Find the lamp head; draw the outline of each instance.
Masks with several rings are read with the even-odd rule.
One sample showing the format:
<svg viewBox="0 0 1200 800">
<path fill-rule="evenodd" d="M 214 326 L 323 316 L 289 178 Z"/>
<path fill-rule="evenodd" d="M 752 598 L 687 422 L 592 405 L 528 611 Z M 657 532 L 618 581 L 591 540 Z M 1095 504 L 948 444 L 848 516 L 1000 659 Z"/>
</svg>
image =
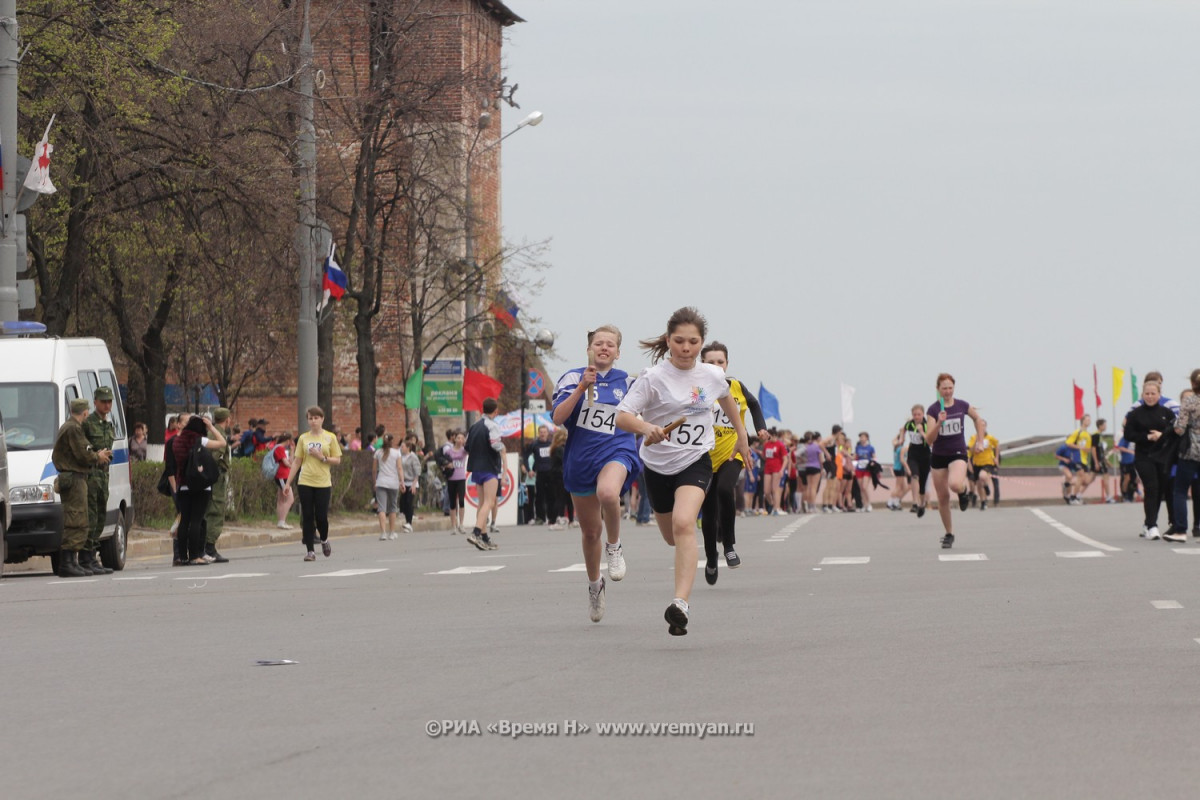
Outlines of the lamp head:
<svg viewBox="0 0 1200 800">
<path fill-rule="evenodd" d="M 518 124 L 518 127 L 533 126 L 539 125 L 543 119 L 543 114 L 539 111 L 533 111 Z"/>
</svg>

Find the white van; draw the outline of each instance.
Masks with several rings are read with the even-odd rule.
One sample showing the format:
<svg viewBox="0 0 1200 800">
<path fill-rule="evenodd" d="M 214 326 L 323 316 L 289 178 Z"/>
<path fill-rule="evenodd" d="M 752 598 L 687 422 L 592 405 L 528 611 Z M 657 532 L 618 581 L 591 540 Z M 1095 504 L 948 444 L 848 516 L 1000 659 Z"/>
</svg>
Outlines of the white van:
<svg viewBox="0 0 1200 800">
<path fill-rule="evenodd" d="M 91 403 L 95 389 L 102 385 L 112 388 L 114 399 L 111 416 L 115 431 L 109 478 L 110 493 L 100 552 L 103 563 L 114 570 L 124 569 L 128 532 L 133 512 L 127 426 L 117 379 L 107 346 L 101 339 L 17 338 L 0 337 L 0 413 L 3 417 L 8 456 L 9 499 L 12 520 L 5 534 L 5 563 L 19 563 L 38 555 L 50 555 L 55 571 L 63 532 L 63 512 L 59 497 L 52 489 L 57 472 L 50 458 L 57 431 L 69 415 L 69 401 L 82 397 Z"/>
</svg>

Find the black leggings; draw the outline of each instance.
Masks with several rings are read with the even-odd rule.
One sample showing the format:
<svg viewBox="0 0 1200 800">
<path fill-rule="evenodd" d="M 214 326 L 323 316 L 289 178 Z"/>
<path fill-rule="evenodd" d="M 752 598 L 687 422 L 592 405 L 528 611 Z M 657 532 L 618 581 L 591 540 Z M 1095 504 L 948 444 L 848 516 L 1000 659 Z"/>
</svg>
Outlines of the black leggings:
<svg viewBox="0 0 1200 800">
<path fill-rule="evenodd" d="M 931 456 L 929 450 L 915 450 L 910 448 L 907 461 L 909 469 L 913 476 L 918 482 L 918 494 L 926 495 L 928 477 L 930 473 Z"/>
<path fill-rule="evenodd" d="M 414 513 L 415 492 L 401 488 L 399 495 L 399 505 L 401 513 L 404 515 L 406 524 L 411 525 Z M 325 507 L 327 511 L 328 500 Z"/>
<path fill-rule="evenodd" d="M 465 508 L 466 479 L 459 480 L 450 480 L 447 482 L 448 492 L 448 504 L 450 509 L 458 508 L 461 509 Z"/>
<path fill-rule="evenodd" d="M 1147 459 L 1136 459 L 1134 465 L 1143 485 L 1144 523 L 1146 527 L 1156 526 L 1158 517 L 1160 504 L 1165 501 L 1167 505 L 1169 522 L 1173 522 L 1174 517 L 1171 494 L 1172 484 L 1170 477 L 1170 467 Z"/>
<path fill-rule="evenodd" d="M 184 489 L 176 493 L 176 505 L 180 515 L 180 524 L 177 530 L 177 547 L 181 560 L 187 561 L 204 556 L 206 535 L 205 516 L 212 492 Z"/>
<path fill-rule="evenodd" d="M 315 544 L 315 538 L 314 533 L 319 533 L 322 542 L 327 541 L 329 525 L 328 513 L 332 491 L 331 487 L 317 487 L 298 485 L 298 498 L 301 504 L 302 528 L 302 540 L 307 549 L 312 550 Z"/>
<path fill-rule="evenodd" d="M 739 461 L 732 459 L 723 464 L 718 470 L 708 488 L 702 506 L 702 526 L 705 554 L 709 563 L 716 564 L 718 550 L 716 541 L 720 538 L 726 552 L 733 550 L 735 542 L 735 529 L 737 494 L 737 479 L 744 465 Z"/>
</svg>

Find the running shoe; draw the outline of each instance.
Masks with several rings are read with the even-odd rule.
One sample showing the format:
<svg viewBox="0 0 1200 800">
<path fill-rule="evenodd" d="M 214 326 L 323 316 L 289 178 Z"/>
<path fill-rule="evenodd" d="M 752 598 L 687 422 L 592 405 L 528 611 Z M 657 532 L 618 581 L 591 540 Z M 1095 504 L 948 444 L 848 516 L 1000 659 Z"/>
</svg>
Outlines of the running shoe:
<svg viewBox="0 0 1200 800">
<path fill-rule="evenodd" d="M 604 614 L 606 605 L 605 598 L 605 581 L 603 576 L 601 576 L 599 590 L 593 591 L 589 585 L 589 616 L 591 621 L 595 623 L 600 622 Z"/>
<path fill-rule="evenodd" d="M 481 551 L 488 549 L 486 544 L 481 540 L 482 534 L 478 538 L 473 532 L 466 537 L 466 542 L 474 546 Z"/>
<path fill-rule="evenodd" d="M 917 517 L 922 518 L 926 511 L 926 506 L 921 505 L 917 507 Z"/>
<path fill-rule="evenodd" d="M 1194 538 L 1200 539 L 1200 525 L 1197 525 L 1192 528 L 1192 534 Z"/>
<path fill-rule="evenodd" d="M 872 504 L 868 503 L 867 503 L 864 509 L 865 513 L 872 513 Z"/>
<path fill-rule="evenodd" d="M 484 547 L 480 549 L 494 550 L 498 549 L 498 544 L 491 540 L 490 535 L 485 533 L 480 536 L 480 538 Z"/>
<path fill-rule="evenodd" d="M 278 521 L 276 525 L 277 528 L 283 530 L 290 530 L 294 529 L 293 526 L 284 521 Z"/>
<path fill-rule="evenodd" d="M 674 600 L 666 609 L 664 616 L 669 625 L 668 631 L 670 635 L 677 636 L 682 636 L 687 634 L 687 627 L 689 619 L 688 611 L 676 602 Z"/>
<path fill-rule="evenodd" d="M 968 507 L 969 501 L 969 496 L 965 493 L 961 493 L 958 495 L 959 505 L 960 511 L 966 511 Z"/>
<path fill-rule="evenodd" d="M 705 571 L 705 579 L 709 586 L 715 585 L 718 579 L 718 565 L 714 562 L 712 563 L 706 564 Z"/>
<path fill-rule="evenodd" d="M 311 550 L 306 553 L 303 560 L 307 562 L 316 561 L 316 555 L 314 551 Z"/>
<path fill-rule="evenodd" d="M 909 511 L 912 513 L 919 513 L 920 507 L 916 504 L 914 504 L 910 506 Z"/>
<path fill-rule="evenodd" d="M 404 532 L 408 533 L 412 533 L 413 531 L 412 525 L 409 523 L 404 523 L 403 528 Z M 397 538 L 394 535 L 393 538 Z"/>
<path fill-rule="evenodd" d="M 740 558 L 736 552 L 731 549 L 725 552 L 725 557 L 727 565 L 730 569 L 737 569 L 741 564 Z"/>
<path fill-rule="evenodd" d="M 389 534 L 389 539 L 392 540 L 397 540 L 398 538 L 398 533 L 395 531 L 391 531 Z"/>
<path fill-rule="evenodd" d="M 566 529 L 566 526 L 561 524 L 556 523 L 548 526 L 548 530 L 560 531 Z"/>
<path fill-rule="evenodd" d="M 489 523 L 486 533 L 490 534 L 495 533 L 499 533 L 498 527 L 493 523 Z"/>
<path fill-rule="evenodd" d="M 618 544 L 615 549 L 606 544 L 605 548 L 607 556 L 609 577 L 613 580 L 618 581 L 622 580 L 626 572 L 626 566 L 622 550 L 622 545 Z"/>
<path fill-rule="evenodd" d="M 388 541 L 389 537 L 387 533 L 385 531 L 383 534 L 382 532 L 379 540 L 382 541 Z"/>
<path fill-rule="evenodd" d="M 325 557 L 329 557 L 332 552 L 331 544 L 326 540 L 321 541 L 322 547 L 322 552 Z"/>
<path fill-rule="evenodd" d="M 1162 534 L 1162 540 L 1178 543 L 1187 543 L 1187 533 L 1186 529 L 1178 529 L 1174 527 L 1170 527 L 1166 533 Z"/>
<path fill-rule="evenodd" d="M 1146 529 L 1145 536 L 1148 540 L 1160 540 L 1163 538 L 1160 534 L 1159 529 L 1155 526 L 1150 526 Z"/>
<path fill-rule="evenodd" d="M 988 506 L 987 502 L 988 501 L 984 500 L 980 502 L 979 510 L 982 511 L 986 511 Z"/>
<path fill-rule="evenodd" d="M 951 533 L 946 533 L 941 541 L 941 547 L 944 549 L 948 549 L 952 548 L 954 542 L 955 536 Z"/>
</svg>

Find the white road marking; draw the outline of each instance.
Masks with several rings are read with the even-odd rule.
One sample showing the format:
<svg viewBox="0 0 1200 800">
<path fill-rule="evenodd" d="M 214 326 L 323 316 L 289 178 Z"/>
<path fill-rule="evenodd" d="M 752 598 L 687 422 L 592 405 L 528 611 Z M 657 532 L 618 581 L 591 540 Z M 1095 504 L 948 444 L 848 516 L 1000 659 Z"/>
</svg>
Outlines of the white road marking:
<svg viewBox="0 0 1200 800">
<path fill-rule="evenodd" d="M 47 585 L 79 584 L 86 583 L 97 582 L 97 579 L 75 579 L 59 581 L 48 582 Z"/>
<path fill-rule="evenodd" d="M 488 554 L 480 556 L 482 558 L 507 558 L 530 557 L 535 554 L 523 554 L 507 553 L 505 554 Z"/>
<path fill-rule="evenodd" d="M 111 579 L 114 581 L 129 581 L 150 580 L 154 580 L 159 576 L 137 576 L 115 577 Z"/>
<path fill-rule="evenodd" d="M 801 527 L 811 522 L 815 518 L 811 516 L 807 516 L 786 526 L 775 533 L 769 538 L 763 541 L 772 542 L 786 541 L 789 536 Z"/>
<path fill-rule="evenodd" d="M 497 571 L 503 569 L 505 565 L 497 566 L 471 566 L 459 567 L 449 570 L 435 572 L 425 573 L 427 575 L 465 575 L 490 572 Z"/>
<path fill-rule="evenodd" d="M 324 577 L 351 577 L 380 573 L 388 570 L 384 568 L 378 568 L 376 569 L 345 569 L 327 573 L 311 574 L 298 576 L 301 578 Z"/>
<path fill-rule="evenodd" d="M 178 576 L 174 580 L 216 580 L 240 578 L 249 578 L 266 577 L 269 573 L 232 573 L 221 575 L 212 575 L 200 576 L 193 574 L 185 576 Z"/>
<path fill-rule="evenodd" d="M 553 573 L 578 572 L 586 572 L 586 564 L 582 563 L 577 563 L 564 568 L 548 570 L 548 572 Z M 602 562 L 600 568 L 602 571 L 607 569 L 607 564 Z"/>
<path fill-rule="evenodd" d="M 1121 548 L 1105 544 L 1092 539 L 1059 522 L 1038 508 L 1030 508 L 1031 513 L 1065 535 L 1085 545 L 1109 552 L 1119 552 Z"/>
<path fill-rule="evenodd" d="M 1200 548 L 1173 548 L 1173 552 L 1183 555 L 1200 555 Z"/>
<path fill-rule="evenodd" d="M 1104 552 L 1096 550 L 1087 550 L 1085 551 L 1070 551 L 1056 552 L 1056 556 L 1062 558 L 1086 558 L 1107 557 Z"/>
<path fill-rule="evenodd" d="M 819 563 L 822 565 L 851 565 L 866 564 L 870 562 L 870 557 L 826 557 Z"/>
<path fill-rule="evenodd" d="M 947 562 L 968 561 L 984 561 L 988 560 L 987 555 L 980 553 L 967 553 L 963 554 L 943 554 L 939 555 L 939 561 Z"/>
<path fill-rule="evenodd" d="M 1182 609 L 1183 607 L 1178 601 L 1168 600 L 1159 600 L 1155 601 L 1151 601 L 1154 608 L 1160 610 Z"/>
</svg>

